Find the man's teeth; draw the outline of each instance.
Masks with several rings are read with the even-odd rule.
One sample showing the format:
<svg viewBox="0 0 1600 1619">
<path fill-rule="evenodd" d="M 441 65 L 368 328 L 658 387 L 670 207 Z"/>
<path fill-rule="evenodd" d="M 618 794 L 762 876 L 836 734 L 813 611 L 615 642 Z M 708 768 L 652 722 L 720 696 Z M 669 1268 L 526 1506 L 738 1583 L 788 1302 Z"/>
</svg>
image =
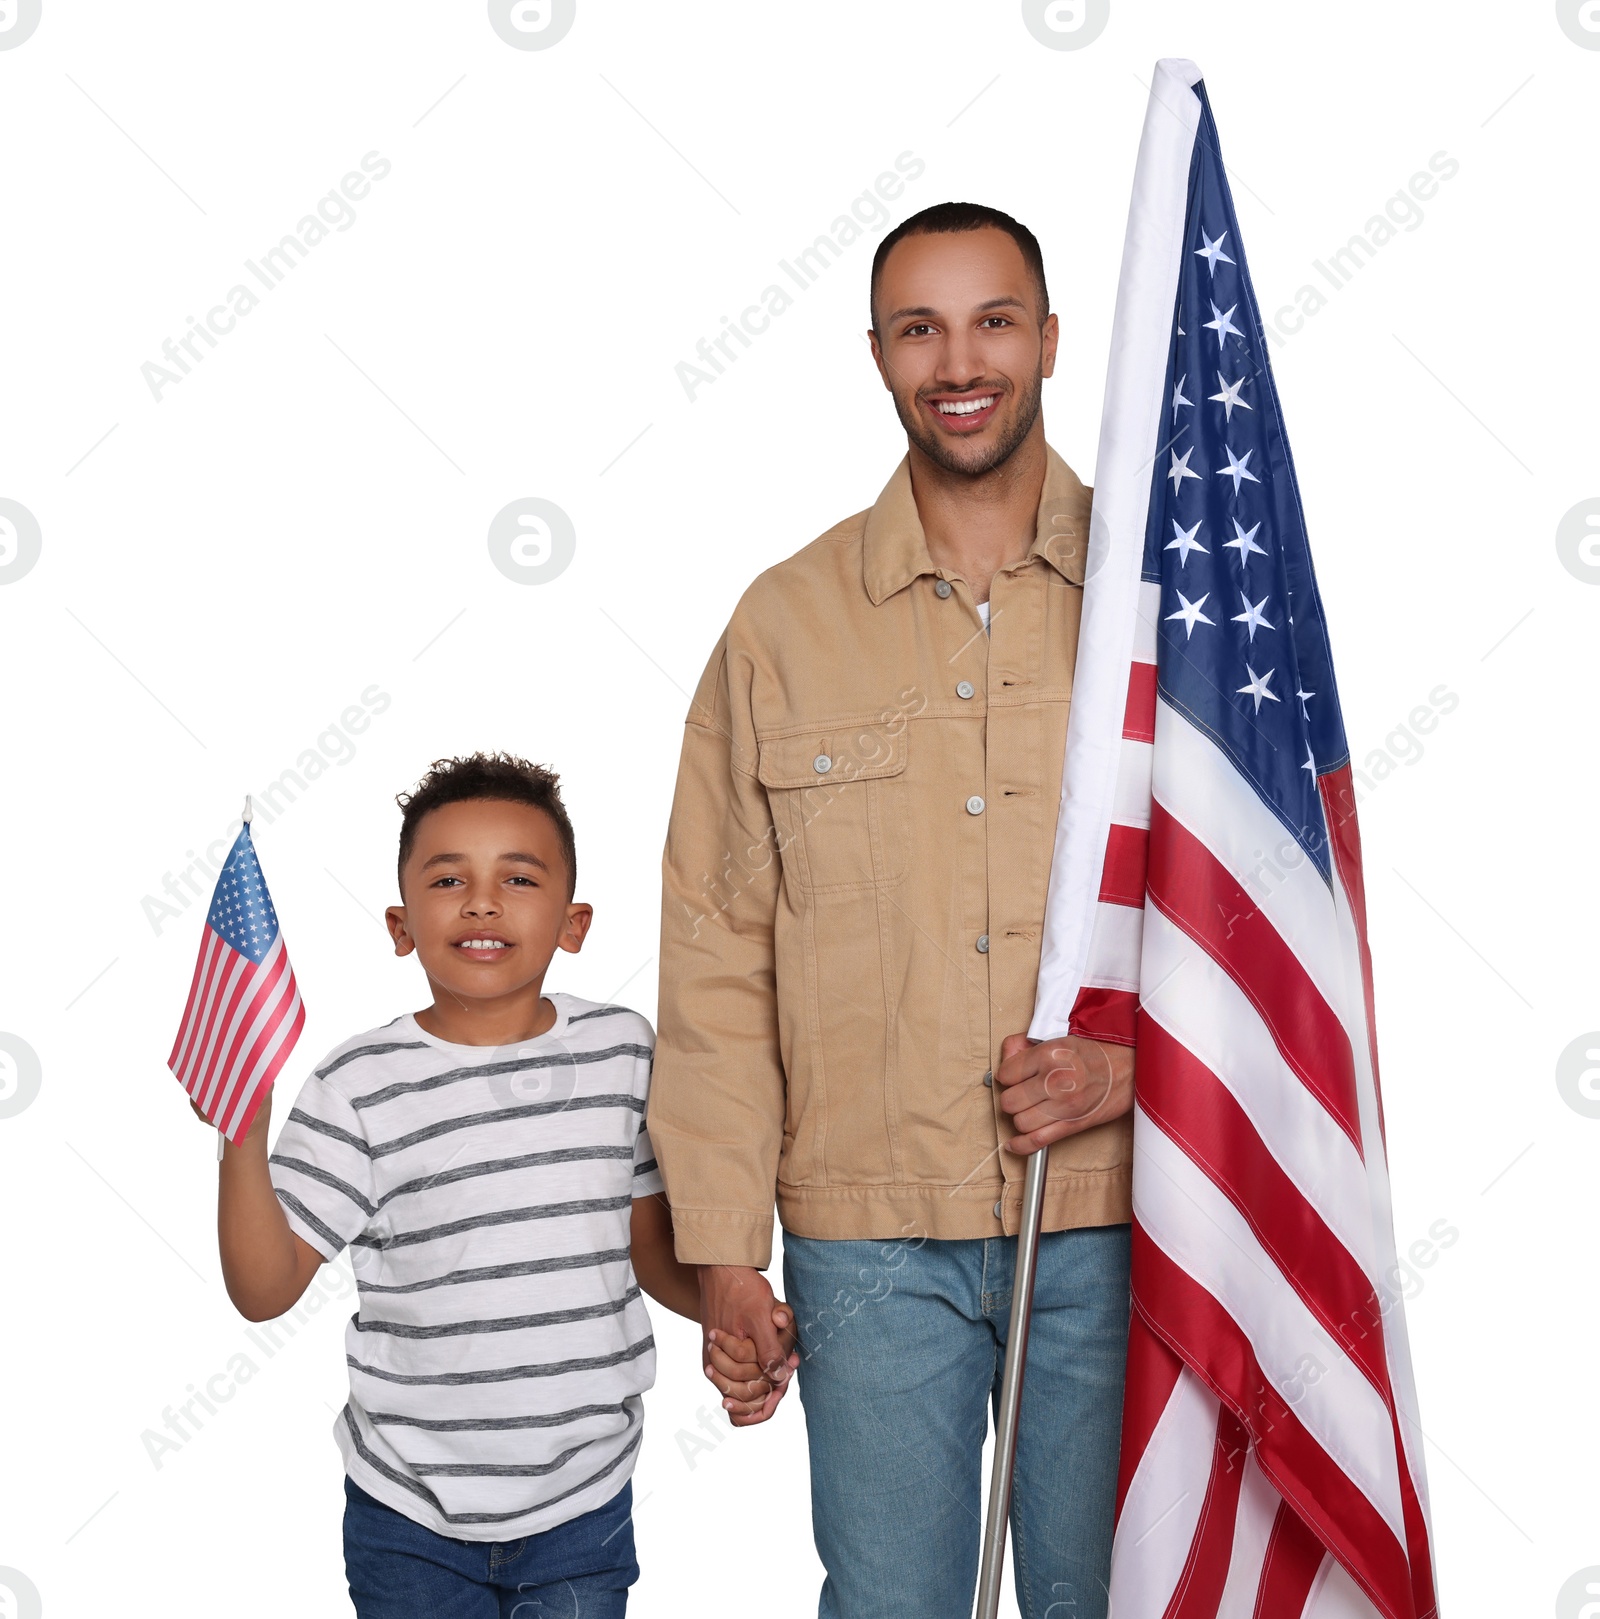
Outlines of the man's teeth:
<svg viewBox="0 0 1600 1619">
<path fill-rule="evenodd" d="M 468 939 L 461 942 L 461 947 L 473 950 L 498 950 L 506 947 L 503 941 L 480 939 Z"/>
<path fill-rule="evenodd" d="M 990 395 L 968 400 L 938 402 L 935 407 L 940 414 L 957 416 L 974 414 L 993 405 L 997 396 Z"/>
</svg>

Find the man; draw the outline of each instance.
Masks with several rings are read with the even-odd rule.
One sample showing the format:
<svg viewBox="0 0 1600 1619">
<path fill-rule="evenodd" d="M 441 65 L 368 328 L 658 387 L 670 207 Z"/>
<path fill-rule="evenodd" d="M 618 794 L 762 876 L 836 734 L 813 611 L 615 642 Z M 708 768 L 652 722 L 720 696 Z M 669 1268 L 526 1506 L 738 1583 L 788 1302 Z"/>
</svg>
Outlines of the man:
<svg viewBox="0 0 1600 1619">
<path fill-rule="evenodd" d="M 698 687 L 688 719 L 665 856 L 659 1036 L 648 1120 L 675 1219 L 677 1258 L 698 1265 L 704 1332 L 751 1337 L 776 1388 L 717 1379 L 740 1426 L 772 1415 L 795 1357 L 773 1327 L 769 1265 L 774 1195 L 784 1230 L 784 1283 L 798 1331 L 824 1619 L 957 1619 L 970 1611 L 980 1542 L 982 1442 L 1002 1369 L 1026 1154 L 1049 1150 L 1047 1189 L 1017 1455 L 1011 1537 L 1024 1619 L 1092 1619 L 1105 1614 L 1127 1322 L 1133 1053 L 1122 1031 L 1029 1044 L 1089 534 L 1089 492 L 1044 441 L 1040 391 L 1059 341 L 1036 238 L 1008 215 L 972 204 L 942 204 L 912 217 L 883 240 L 873 264 L 871 349 L 908 438 L 908 454 L 874 505 L 759 577 L 739 603 Z"/>
</svg>

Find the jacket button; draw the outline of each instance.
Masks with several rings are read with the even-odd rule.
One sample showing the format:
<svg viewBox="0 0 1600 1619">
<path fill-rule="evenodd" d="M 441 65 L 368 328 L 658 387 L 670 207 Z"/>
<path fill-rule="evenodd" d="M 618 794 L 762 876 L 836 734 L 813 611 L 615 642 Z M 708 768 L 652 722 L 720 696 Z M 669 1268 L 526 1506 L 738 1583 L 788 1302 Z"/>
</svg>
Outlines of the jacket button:
<svg viewBox="0 0 1600 1619">
<path fill-rule="evenodd" d="M 831 768 L 833 760 L 825 753 L 815 757 L 813 761 L 813 769 L 820 774 L 827 773 Z"/>
<path fill-rule="evenodd" d="M 987 1087 L 993 1087 L 993 1075 L 992 1071 L 986 1071 L 983 1077 L 983 1084 Z"/>
<path fill-rule="evenodd" d="M 994 1217 L 998 1219 L 1002 1218 L 1002 1202 L 997 1200 L 994 1206 L 993 1211 Z"/>
<path fill-rule="evenodd" d="M 936 580 L 934 588 L 937 596 L 942 599 L 946 599 L 951 596 L 953 588 L 948 580 L 941 578 Z"/>
<path fill-rule="evenodd" d="M 979 953 L 987 953 L 989 949 L 989 937 L 986 933 L 979 936 L 976 942 L 976 948 Z"/>
<path fill-rule="evenodd" d="M 966 800 L 965 808 L 970 815 L 977 815 L 982 813 L 985 807 L 985 801 L 981 796 L 973 795 Z"/>
<path fill-rule="evenodd" d="M 958 683 L 956 689 L 958 697 L 965 699 L 971 699 L 975 693 L 975 688 L 971 682 L 964 680 Z"/>
</svg>

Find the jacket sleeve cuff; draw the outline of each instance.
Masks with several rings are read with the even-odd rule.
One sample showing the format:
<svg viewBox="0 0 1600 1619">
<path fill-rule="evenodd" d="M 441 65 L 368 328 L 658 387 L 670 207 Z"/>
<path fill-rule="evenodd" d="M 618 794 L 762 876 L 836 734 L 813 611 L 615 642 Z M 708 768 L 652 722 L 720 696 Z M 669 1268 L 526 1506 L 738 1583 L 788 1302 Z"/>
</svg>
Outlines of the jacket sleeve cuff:
<svg viewBox="0 0 1600 1619">
<path fill-rule="evenodd" d="M 747 1266 L 765 1270 L 771 1262 L 774 1212 L 770 1210 L 763 1215 L 741 1211 L 680 1207 L 674 1203 L 672 1210 L 676 1259 L 685 1264 Z"/>
</svg>

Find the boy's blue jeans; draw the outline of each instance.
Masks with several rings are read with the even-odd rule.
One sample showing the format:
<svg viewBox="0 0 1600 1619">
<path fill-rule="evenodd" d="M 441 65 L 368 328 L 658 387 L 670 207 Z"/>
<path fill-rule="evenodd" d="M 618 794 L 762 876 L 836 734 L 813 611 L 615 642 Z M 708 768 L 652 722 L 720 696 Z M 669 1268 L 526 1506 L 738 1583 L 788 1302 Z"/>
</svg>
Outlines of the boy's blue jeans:
<svg viewBox="0 0 1600 1619">
<path fill-rule="evenodd" d="M 825 1572 L 818 1619 L 968 1619 L 974 1598 L 986 1485 L 981 1457 L 992 1403 L 998 1404 L 1017 1239 L 819 1240 L 783 1234 L 783 1281 L 802 1342 L 798 1381 L 809 1433 L 814 1538 Z M 1128 1320 L 1130 1227 L 1119 1225 L 1046 1233 L 1041 1238 L 1019 1425 L 1010 1532 L 1019 1608 L 1024 1619 L 1106 1619 Z"/>
<path fill-rule="evenodd" d="M 629 1588 L 638 1578 L 631 1518 L 631 1480 L 602 1506 L 547 1531 L 507 1543 L 469 1542 L 441 1536 L 373 1498 L 347 1478 L 344 1538 L 347 1579 L 358 1619 L 623 1619 Z"/>
</svg>

